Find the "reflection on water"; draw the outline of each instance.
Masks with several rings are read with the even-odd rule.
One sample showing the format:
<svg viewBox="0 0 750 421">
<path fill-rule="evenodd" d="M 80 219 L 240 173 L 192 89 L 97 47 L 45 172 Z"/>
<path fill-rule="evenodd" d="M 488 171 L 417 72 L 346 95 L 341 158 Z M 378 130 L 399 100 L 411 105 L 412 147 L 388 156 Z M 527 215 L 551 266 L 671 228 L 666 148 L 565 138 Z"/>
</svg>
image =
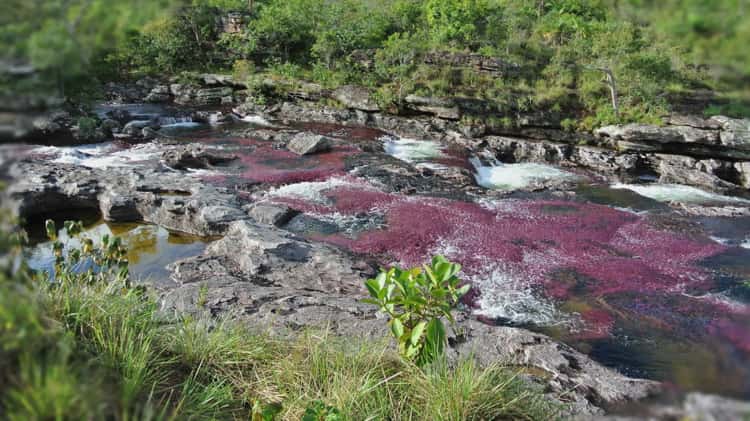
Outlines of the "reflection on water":
<svg viewBox="0 0 750 421">
<path fill-rule="evenodd" d="M 134 278 L 158 283 L 168 280 L 169 273 L 164 266 L 177 260 L 200 254 L 206 247 L 206 240 L 197 237 L 172 233 L 161 227 L 149 225 L 97 222 L 87 228 L 84 235 L 96 240 L 107 234 L 121 237 L 128 251 L 128 258 L 130 262 L 130 270 Z M 47 271 L 51 270 L 54 264 L 54 257 L 49 241 L 34 245 L 29 251 L 29 264 L 32 269 Z M 76 239 L 71 239 L 62 233 L 61 240 L 76 247 L 80 245 L 80 241 Z"/>
</svg>

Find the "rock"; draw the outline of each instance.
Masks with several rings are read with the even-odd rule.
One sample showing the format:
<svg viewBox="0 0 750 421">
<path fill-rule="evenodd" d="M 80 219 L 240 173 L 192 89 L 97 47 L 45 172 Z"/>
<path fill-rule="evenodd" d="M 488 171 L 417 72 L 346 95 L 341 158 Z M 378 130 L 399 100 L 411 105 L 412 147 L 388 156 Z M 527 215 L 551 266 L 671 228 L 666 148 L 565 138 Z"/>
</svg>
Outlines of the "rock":
<svg viewBox="0 0 750 421">
<path fill-rule="evenodd" d="M 55 121 L 53 118 L 45 116 L 46 117 L 38 117 L 33 120 L 33 128 L 38 131 L 43 135 L 53 135 L 57 132 L 63 130 L 63 126 Z"/>
<path fill-rule="evenodd" d="M 9 185 L 7 193 L 10 199 L 11 210 L 22 219 L 28 220 L 38 216 L 56 214 L 63 210 L 99 210 L 99 201 L 98 197 L 102 190 L 98 180 L 100 173 L 92 169 L 47 163 L 29 164 L 21 161 L 12 165 L 9 170 L 9 178 L 14 181 Z"/>
<path fill-rule="evenodd" d="M 721 397 L 697 393 L 690 393 L 685 400 L 684 406 L 685 417 L 689 417 L 700 420 L 713 421 L 729 421 L 742 419 L 746 419 L 750 417 L 750 402 L 744 402 Z"/>
<path fill-rule="evenodd" d="M 122 125 L 133 120 L 131 113 L 127 109 L 121 108 L 116 108 L 106 112 L 106 116 L 118 122 Z"/>
<path fill-rule="evenodd" d="M 734 172 L 734 164 L 729 162 L 717 160 L 699 160 L 686 156 L 666 154 L 656 154 L 648 158 L 651 162 L 650 166 L 660 175 L 659 181 L 663 183 L 673 183 L 704 187 L 716 191 L 722 192 L 732 188 L 734 184 L 742 183 Z M 726 180 L 721 177 L 733 176 L 731 180 Z"/>
<path fill-rule="evenodd" d="M 660 384 L 653 381 L 629 378 L 595 362 L 585 355 L 568 346 L 557 342 L 548 337 L 519 328 L 490 326 L 473 320 L 466 320 L 459 325 L 464 332 L 464 338 L 455 338 L 453 351 L 460 356 L 474 356 L 483 366 L 499 362 L 505 364 L 539 369 L 546 373 L 546 384 L 552 394 L 562 394 L 569 393 L 579 411 L 590 412 L 599 412 L 598 407 L 643 399 L 661 390 Z"/>
<path fill-rule="evenodd" d="M 332 97 L 338 101 L 346 107 L 369 112 L 379 111 L 379 107 L 375 101 L 371 97 L 369 90 L 361 86 L 347 85 L 337 89 L 332 93 Z"/>
<path fill-rule="evenodd" d="M 449 99 L 425 97 L 414 95 L 408 95 L 404 100 L 407 105 L 414 110 L 435 115 L 440 118 L 452 120 L 459 120 L 461 117 L 461 112 L 458 106 L 453 101 Z"/>
<path fill-rule="evenodd" d="M 708 145 L 719 145 L 719 133 L 715 131 L 699 129 L 688 126 L 673 126 L 661 127 L 652 125 L 640 124 L 627 124 L 620 126 L 607 126 L 596 130 L 595 134 L 600 137 L 607 137 L 632 143 L 663 144 L 678 143 L 696 143 Z"/>
<path fill-rule="evenodd" d="M 105 221 L 130 222 L 135 222 L 143 220 L 143 217 L 138 210 L 136 201 L 134 197 L 126 194 L 121 194 L 114 191 L 107 191 L 99 195 L 99 206 L 102 216 Z"/>
<path fill-rule="evenodd" d="M 750 150 L 750 119 L 734 119 L 722 116 L 715 116 L 710 119 L 721 125 L 721 144 L 727 147 L 739 149 Z"/>
<path fill-rule="evenodd" d="M 122 125 L 117 120 L 111 119 L 106 119 L 101 122 L 100 128 L 105 131 L 105 132 L 110 134 L 114 133 L 118 133 L 122 129 Z"/>
<path fill-rule="evenodd" d="M 573 149 L 570 145 L 548 142 L 530 140 L 515 138 L 492 136 L 487 136 L 485 139 L 487 145 L 502 162 L 520 162 L 531 161 L 536 162 L 559 163 L 569 158 Z"/>
<path fill-rule="evenodd" d="M 245 86 L 240 83 L 235 81 L 232 75 L 212 74 L 201 74 L 199 77 L 200 81 L 206 86 L 214 87 L 217 86 L 227 87 L 240 86 Z"/>
<path fill-rule="evenodd" d="M 750 419 L 750 402 L 731 399 L 718 396 L 699 393 L 690 393 L 680 402 L 669 404 L 657 402 L 640 404 L 637 410 L 638 415 L 633 417 L 615 415 L 599 416 L 588 415 L 575 417 L 576 421 L 672 421 L 679 420 L 702 421 L 734 421 Z"/>
<path fill-rule="evenodd" d="M 13 182 L 7 193 L 12 201 L 12 208 L 19 217 L 26 219 L 36 216 L 52 215 L 64 210 L 89 210 L 100 211 L 107 220 L 114 222 L 132 222 L 136 220 L 160 225 L 168 229 L 201 236 L 222 235 L 233 221 L 249 219 L 236 195 L 228 190 L 200 183 L 181 173 L 151 168 L 112 167 L 105 170 L 91 169 L 74 165 L 45 162 L 37 163 L 21 161 L 12 165 L 10 171 Z"/>
<path fill-rule="evenodd" d="M 738 162 L 734 164 L 734 165 L 740 180 L 740 185 L 746 189 L 750 189 L 750 162 Z"/>
<path fill-rule="evenodd" d="M 163 153 L 161 158 L 165 165 L 171 168 L 179 170 L 194 169 L 205 169 L 218 165 L 228 163 L 238 158 L 234 155 L 225 154 L 219 151 L 210 150 L 199 144 L 190 144 L 171 149 Z"/>
<path fill-rule="evenodd" d="M 144 128 L 149 128 L 155 130 L 159 130 L 160 126 L 157 120 L 133 120 L 126 124 L 125 125 L 122 130 L 122 133 L 133 136 L 140 137 L 142 134 Z"/>
<path fill-rule="evenodd" d="M 198 89 L 195 93 L 195 101 L 196 105 L 217 105 L 221 104 L 222 98 L 227 97 L 231 97 L 233 93 L 232 88 L 228 87 L 220 87 L 216 88 L 210 88 Z"/>
<path fill-rule="evenodd" d="M 288 143 L 287 148 L 291 151 L 299 155 L 306 155 L 325 152 L 329 151 L 331 149 L 333 144 L 331 139 L 324 136 L 306 132 L 302 132 L 294 136 Z"/>
<path fill-rule="evenodd" d="M 157 138 L 160 137 L 160 133 L 150 127 L 144 127 L 141 131 L 141 138 L 144 140 L 152 140 Z"/>
<path fill-rule="evenodd" d="M 254 219 L 255 221 L 264 224 L 273 225 L 280 227 L 286 224 L 294 217 L 299 214 L 299 212 L 288 207 L 288 206 L 269 203 L 255 203 L 244 207 L 250 217 Z"/>
<path fill-rule="evenodd" d="M 170 87 L 165 85 L 156 85 L 149 93 L 143 101 L 151 103 L 156 103 L 167 102 L 171 100 L 171 96 Z"/>
<path fill-rule="evenodd" d="M 692 115 L 671 115 L 666 120 L 666 124 L 673 126 L 686 126 L 700 129 L 711 130 L 717 130 L 721 129 L 721 124 L 717 121 L 713 119 L 704 119 L 704 118 Z"/>
</svg>

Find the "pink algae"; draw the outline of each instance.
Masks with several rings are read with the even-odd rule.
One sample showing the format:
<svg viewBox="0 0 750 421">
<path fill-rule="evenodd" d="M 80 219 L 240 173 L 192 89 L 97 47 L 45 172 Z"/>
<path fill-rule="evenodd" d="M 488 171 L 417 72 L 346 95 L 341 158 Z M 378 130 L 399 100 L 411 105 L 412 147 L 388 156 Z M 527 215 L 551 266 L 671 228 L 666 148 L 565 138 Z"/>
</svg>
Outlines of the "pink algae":
<svg viewBox="0 0 750 421">
<path fill-rule="evenodd" d="M 420 264 L 436 253 L 442 253 L 464 265 L 464 273 L 470 280 L 486 276 L 488 267 L 499 263 L 519 274 L 532 286 L 551 299 L 561 301 L 583 296 L 595 301 L 600 297 L 628 295 L 666 297 L 709 290 L 715 285 L 711 273 L 698 265 L 699 261 L 723 251 L 727 248 L 708 239 L 696 239 L 653 228 L 645 217 L 600 205 L 561 201 L 504 200 L 487 205 L 430 197 L 408 197 L 342 185 L 325 192 L 329 204 L 321 206 L 294 199 L 302 210 L 323 214 L 380 213 L 386 220 L 386 228 L 362 233 L 355 237 L 334 235 L 321 239 L 359 253 L 384 256 L 386 260 L 410 266 Z M 588 328 L 581 335 L 592 337 L 608 335 L 614 324 L 613 310 L 594 307 L 580 314 Z M 673 309 L 667 299 L 659 299 L 663 311 L 671 311 L 678 320 L 692 319 L 695 315 L 678 307 Z M 289 200 L 279 199 L 293 205 Z"/>
<path fill-rule="evenodd" d="M 202 177 L 207 181 L 224 184 L 241 183 L 268 183 L 276 185 L 323 180 L 333 176 L 345 174 L 345 160 L 350 156 L 358 152 L 357 148 L 350 146 L 336 146 L 331 151 L 307 156 L 300 156 L 286 150 L 274 148 L 271 143 L 252 139 L 234 139 L 218 139 L 213 142 L 231 146 L 230 151 L 238 156 L 238 164 L 224 170 L 221 175 L 209 175 Z"/>
</svg>

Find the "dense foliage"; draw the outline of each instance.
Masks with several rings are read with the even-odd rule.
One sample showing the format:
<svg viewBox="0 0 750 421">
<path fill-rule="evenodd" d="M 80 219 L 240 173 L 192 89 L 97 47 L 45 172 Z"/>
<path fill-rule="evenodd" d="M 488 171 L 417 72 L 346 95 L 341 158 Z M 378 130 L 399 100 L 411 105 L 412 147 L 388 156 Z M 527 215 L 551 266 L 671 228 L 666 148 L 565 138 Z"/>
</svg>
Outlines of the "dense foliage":
<svg viewBox="0 0 750 421">
<path fill-rule="evenodd" d="M 669 108 L 668 94 L 710 85 L 742 92 L 747 90 L 750 59 L 743 44 L 750 32 L 746 17 L 749 0 L 666 0 L 264 0 L 54 1 L 32 2 L 11 0 L 0 29 L 0 56 L 31 61 L 64 93 L 66 85 L 96 76 L 103 79 L 149 73 L 165 76 L 184 70 L 231 69 L 236 60 L 247 60 L 259 69 L 317 81 L 330 87 L 353 82 L 375 88 L 383 105 L 398 109 L 407 94 L 479 96 L 513 108 L 561 111 L 586 126 L 616 121 L 654 121 Z M 502 60 L 518 70 L 499 77 L 489 77 L 471 68 L 452 70 L 422 64 L 423 54 L 442 51 L 483 54 Z M 249 20 L 241 33 L 222 34 L 217 21 L 230 10 L 250 11 Z M 363 66 L 351 56 L 356 50 L 376 59 L 375 66 Z M 613 105 L 611 85 L 617 85 L 617 111 Z M 616 83 L 607 82 L 610 74 Z"/>
</svg>

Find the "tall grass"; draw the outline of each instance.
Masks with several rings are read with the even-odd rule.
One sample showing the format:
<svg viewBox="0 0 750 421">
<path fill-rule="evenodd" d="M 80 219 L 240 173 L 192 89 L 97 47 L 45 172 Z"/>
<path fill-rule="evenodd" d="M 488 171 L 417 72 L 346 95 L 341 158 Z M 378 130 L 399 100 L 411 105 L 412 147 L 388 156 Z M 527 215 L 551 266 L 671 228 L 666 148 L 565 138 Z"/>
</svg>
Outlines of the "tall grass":
<svg viewBox="0 0 750 421">
<path fill-rule="evenodd" d="M 139 288 L 128 288 L 123 281 L 90 282 L 70 277 L 60 284 L 34 280 L 15 264 L 0 265 L 0 419 L 17 420 L 115 420 L 240 419 L 264 420 L 262 411 L 276 413 L 273 419 L 298 420 L 312 407 L 335 408 L 339 420 L 447 420 L 554 419 L 560 408 L 546 401 L 541 392 L 516 378 L 513 372 L 498 366 L 482 368 L 469 359 L 451 366 L 441 360 L 422 369 L 400 358 L 386 340 L 368 341 L 339 337 L 329 331 L 312 331 L 272 337 L 236 323 L 212 318 L 170 318 L 159 312 L 155 300 Z"/>
</svg>

